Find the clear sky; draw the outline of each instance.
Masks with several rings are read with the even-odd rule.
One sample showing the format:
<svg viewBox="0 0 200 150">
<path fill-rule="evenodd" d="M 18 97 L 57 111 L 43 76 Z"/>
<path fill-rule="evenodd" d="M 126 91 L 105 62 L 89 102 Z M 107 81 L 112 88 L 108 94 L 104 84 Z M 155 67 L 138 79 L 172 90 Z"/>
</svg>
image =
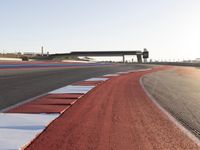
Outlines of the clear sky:
<svg viewBox="0 0 200 150">
<path fill-rule="evenodd" d="M 200 57 L 200 0 L 0 0 L 0 52 L 4 51 L 9 52 L 19 51 L 24 52 L 40 52 L 40 48 L 43 44 L 46 52 L 47 50 L 51 53 L 68 52 L 71 50 L 141 50 L 146 47 L 150 52 L 150 58 L 155 59 L 192 59 Z"/>
</svg>

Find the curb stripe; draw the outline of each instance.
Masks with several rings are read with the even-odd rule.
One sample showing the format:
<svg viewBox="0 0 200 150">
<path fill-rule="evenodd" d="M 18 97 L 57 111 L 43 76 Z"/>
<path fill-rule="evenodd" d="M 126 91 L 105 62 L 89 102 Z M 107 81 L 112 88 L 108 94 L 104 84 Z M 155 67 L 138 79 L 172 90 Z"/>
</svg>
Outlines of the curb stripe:
<svg viewBox="0 0 200 150">
<path fill-rule="evenodd" d="M 79 99 L 98 85 L 112 78 L 112 77 L 119 76 L 120 72 L 116 73 L 118 74 L 107 74 L 101 77 L 95 78 L 90 78 L 86 80 L 70 85 L 68 85 L 58 89 L 52 91 L 41 95 L 24 102 L 15 105 L 6 109 L 3 110 L 8 112 L 6 113 L 1 113 L 2 115 L 0 115 L 0 119 L 1 121 L 3 115 L 8 115 L 6 116 L 12 115 L 21 116 L 25 115 L 29 118 L 34 115 L 38 116 L 43 115 L 55 115 L 56 117 L 51 120 L 40 130 L 31 135 L 29 135 L 30 131 L 26 135 L 22 135 L 19 137 L 11 139 L 4 139 L 6 142 L 4 142 L 0 139 L 0 145 L 7 142 L 8 147 L 4 149 L 10 149 L 9 146 L 14 146 L 11 148 L 15 149 L 19 149 L 20 147 L 23 149 L 25 148 L 31 143 L 40 135 L 44 132 L 47 126 L 51 123 L 69 108 Z M 11 145 L 13 141 L 16 141 L 17 139 L 21 139 L 21 143 L 17 145 Z M 22 127 L 18 129 L 20 133 L 21 132 L 23 131 L 23 127 Z M 34 127 L 30 127 L 29 129 L 34 131 Z M 25 139 L 26 136 L 32 136 L 28 139 Z M 27 128 L 28 123 L 25 122 L 24 124 Z M 8 123 L 8 125 L 4 127 L 5 128 L 9 128 L 7 127 L 11 124 Z M 4 128 L 0 126 L 0 130 L 5 130 L 3 129 Z M 3 136 L 2 132 L 0 132 L 0 137 L 2 136 Z M 11 133 L 16 134 L 16 131 Z M 37 120 L 32 119 L 33 122 Z M 20 122 L 23 123 L 23 121 Z M 125 72 L 128 73 L 130 72 Z M 104 78 L 107 77 L 109 78 Z M 88 85 L 83 85 L 86 84 Z M 13 113 L 8 113 L 11 112 Z M 12 129 L 7 129 L 10 130 Z"/>
</svg>

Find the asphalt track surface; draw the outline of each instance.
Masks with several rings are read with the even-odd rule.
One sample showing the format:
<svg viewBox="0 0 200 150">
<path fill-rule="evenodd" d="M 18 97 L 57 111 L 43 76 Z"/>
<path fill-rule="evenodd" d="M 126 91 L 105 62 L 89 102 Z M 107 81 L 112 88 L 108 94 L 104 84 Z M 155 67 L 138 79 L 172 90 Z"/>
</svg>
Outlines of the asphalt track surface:
<svg viewBox="0 0 200 150">
<path fill-rule="evenodd" d="M 112 73 L 129 70 L 146 68 L 148 67 L 144 65 L 140 65 L 128 64 L 124 65 L 120 64 L 121 65 L 109 65 L 111 66 L 106 65 L 96 66 L 94 65 L 89 67 L 87 66 L 77 66 L 73 68 L 55 67 L 34 68 L 28 68 L 24 69 L 22 68 L 18 68 L 0 69 L 0 110 L 1 110 L 18 103 L 34 97 L 45 93 L 50 91 L 72 83 L 86 79 L 92 77 L 97 77 L 105 74 Z"/>
<path fill-rule="evenodd" d="M 136 72 L 114 77 L 93 89 L 93 90 L 82 97 L 71 107 L 67 110 L 57 119 L 50 124 L 45 131 L 32 142 L 26 149 L 35 150 L 33 149 L 42 150 L 44 149 L 53 150 L 57 149 L 62 150 L 75 150 L 79 149 L 84 150 L 132 150 L 130 149 L 139 150 L 139 149 L 146 150 L 175 149 L 179 150 L 184 149 L 199 149 L 199 147 L 170 120 L 149 98 L 144 92 L 139 82 L 141 76 L 150 71 L 143 72 Z"/>
<path fill-rule="evenodd" d="M 19 69 L 26 68 L 39 68 L 56 67 L 84 67 L 101 66 L 106 66 L 111 64 L 95 63 L 64 63 L 52 62 L 54 63 L 50 62 L 38 62 L 40 63 L 34 62 L 30 62 L 26 63 L 20 62 L 22 63 L 18 62 L 19 63 L 13 62 L 15 63 L 1 63 L 0 65 L 0 69 L 12 69 L 21 68 Z"/>
<path fill-rule="evenodd" d="M 200 70 L 199 68 L 191 67 L 176 67 L 171 70 L 158 72 L 154 73 L 144 76 L 143 81 L 145 87 L 161 106 L 171 113 L 171 115 L 175 118 L 198 137 L 199 139 L 200 137 Z"/>
</svg>

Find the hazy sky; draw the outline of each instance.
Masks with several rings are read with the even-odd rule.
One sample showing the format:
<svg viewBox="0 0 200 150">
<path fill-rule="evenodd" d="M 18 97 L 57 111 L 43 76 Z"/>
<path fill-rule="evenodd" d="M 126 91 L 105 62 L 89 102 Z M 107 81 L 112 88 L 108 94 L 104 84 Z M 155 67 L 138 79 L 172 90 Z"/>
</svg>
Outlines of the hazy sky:
<svg viewBox="0 0 200 150">
<path fill-rule="evenodd" d="M 45 50 L 51 53 L 68 52 L 71 50 L 141 50 L 146 47 L 150 52 L 150 58 L 157 59 L 172 59 L 177 58 L 182 59 L 195 58 L 200 57 L 200 0 L 0 0 L 0 53 L 4 50 L 7 52 L 14 51 L 31 52 L 29 51 L 39 52 L 42 45 L 44 46 Z"/>
</svg>

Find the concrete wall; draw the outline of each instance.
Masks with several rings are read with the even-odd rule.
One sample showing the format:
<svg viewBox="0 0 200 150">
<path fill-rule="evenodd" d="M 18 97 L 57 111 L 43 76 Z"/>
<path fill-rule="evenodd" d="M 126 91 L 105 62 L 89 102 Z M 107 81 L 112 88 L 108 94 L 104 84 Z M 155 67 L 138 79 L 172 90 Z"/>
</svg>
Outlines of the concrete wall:
<svg viewBox="0 0 200 150">
<path fill-rule="evenodd" d="M 22 59 L 20 58 L 10 58 L 2 57 L 4 58 L 0 57 L 0 61 L 22 61 Z"/>
</svg>

